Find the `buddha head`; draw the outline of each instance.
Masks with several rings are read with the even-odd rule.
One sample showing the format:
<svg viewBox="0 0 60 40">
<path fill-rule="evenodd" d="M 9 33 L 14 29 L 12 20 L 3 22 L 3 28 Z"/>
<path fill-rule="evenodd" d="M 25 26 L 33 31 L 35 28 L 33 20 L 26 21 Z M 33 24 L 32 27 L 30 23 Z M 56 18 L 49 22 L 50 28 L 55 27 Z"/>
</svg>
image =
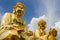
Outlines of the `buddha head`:
<svg viewBox="0 0 60 40">
<path fill-rule="evenodd" d="M 46 28 L 46 21 L 42 19 L 38 21 L 38 27 L 43 30 Z"/>
<path fill-rule="evenodd" d="M 49 33 L 49 35 L 51 35 L 55 37 L 57 36 L 57 30 L 54 28 L 50 28 Z"/>
<path fill-rule="evenodd" d="M 17 2 L 14 6 L 13 10 L 15 11 L 13 11 L 14 13 L 15 14 L 19 17 L 23 15 L 25 11 L 25 5 L 21 2 Z"/>
</svg>

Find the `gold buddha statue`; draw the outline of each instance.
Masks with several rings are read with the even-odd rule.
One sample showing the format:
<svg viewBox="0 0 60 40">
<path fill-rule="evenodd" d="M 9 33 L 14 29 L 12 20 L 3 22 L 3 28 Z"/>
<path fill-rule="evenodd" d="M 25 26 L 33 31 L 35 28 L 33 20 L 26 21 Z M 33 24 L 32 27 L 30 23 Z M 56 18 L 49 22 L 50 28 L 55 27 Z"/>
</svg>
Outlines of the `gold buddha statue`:
<svg viewBox="0 0 60 40">
<path fill-rule="evenodd" d="M 35 31 L 34 34 L 35 34 L 35 38 L 40 38 L 40 37 L 45 35 L 46 34 L 44 30 L 46 27 L 46 21 L 42 19 L 38 21 L 38 27 Z"/>
<path fill-rule="evenodd" d="M 58 40 L 56 38 L 57 34 L 57 30 L 54 28 L 50 28 L 50 29 L 46 35 L 42 36 L 41 36 L 39 40 Z"/>
<path fill-rule="evenodd" d="M 57 34 L 57 30 L 54 28 L 50 28 L 50 29 L 48 33 L 48 40 L 58 40 L 56 38 Z"/>
<path fill-rule="evenodd" d="M 0 40 L 16 40 L 17 39 L 17 40 L 20 40 L 20 35 L 21 35 L 21 32 L 24 32 L 27 31 L 26 24 L 25 21 L 22 18 L 23 15 L 24 15 L 24 12 L 25 12 L 25 5 L 22 2 L 19 2 L 14 5 L 13 12 L 11 13 L 11 12 L 7 12 L 7 13 L 6 12 L 1 21 L 1 27 L 0 27 Z M 11 38 L 16 38 L 12 36 L 15 36 L 17 37 L 16 39 L 11 39 Z M 17 38 L 18 38 L 18 39 Z"/>
</svg>

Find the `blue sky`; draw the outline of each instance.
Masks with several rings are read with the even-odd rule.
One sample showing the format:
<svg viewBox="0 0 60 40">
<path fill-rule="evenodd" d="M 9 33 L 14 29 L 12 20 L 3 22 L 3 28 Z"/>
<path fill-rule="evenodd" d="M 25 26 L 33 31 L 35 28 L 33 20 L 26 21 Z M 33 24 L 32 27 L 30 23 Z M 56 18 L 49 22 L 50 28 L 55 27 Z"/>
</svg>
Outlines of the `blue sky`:
<svg viewBox="0 0 60 40">
<path fill-rule="evenodd" d="M 33 17 L 38 18 L 44 15 L 46 16 L 48 25 L 52 26 L 53 25 L 55 24 L 53 23 L 60 21 L 60 0 L 0 0 L 0 19 L 4 14 L 6 12 L 12 12 L 13 10 L 14 3 L 15 4 L 18 2 L 23 2 L 24 3 L 26 7 L 26 11 L 24 16 L 23 17 L 23 18 L 26 22 L 27 24 L 31 24 L 30 23 Z M 60 27 L 59 26 L 59 28 L 60 28 Z M 60 31 L 59 30 L 59 32 L 60 32 Z M 59 36 L 59 38 L 60 38 L 60 37 Z"/>
</svg>

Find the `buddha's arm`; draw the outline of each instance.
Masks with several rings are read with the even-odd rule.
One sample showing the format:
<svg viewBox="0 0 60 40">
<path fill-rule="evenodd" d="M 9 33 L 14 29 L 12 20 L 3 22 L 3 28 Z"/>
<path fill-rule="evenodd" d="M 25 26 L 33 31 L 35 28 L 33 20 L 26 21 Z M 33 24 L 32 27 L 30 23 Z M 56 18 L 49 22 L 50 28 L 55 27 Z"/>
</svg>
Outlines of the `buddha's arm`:
<svg viewBox="0 0 60 40">
<path fill-rule="evenodd" d="M 37 28 L 35 31 L 35 37 L 39 38 L 40 37 L 39 32 L 39 30 Z"/>
<path fill-rule="evenodd" d="M 8 24 L 11 20 L 10 17 L 11 19 L 11 14 L 9 13 L 5 13 L 5 14 L 2 19 L 1 22 L 2 25 Z"/>
</svg>

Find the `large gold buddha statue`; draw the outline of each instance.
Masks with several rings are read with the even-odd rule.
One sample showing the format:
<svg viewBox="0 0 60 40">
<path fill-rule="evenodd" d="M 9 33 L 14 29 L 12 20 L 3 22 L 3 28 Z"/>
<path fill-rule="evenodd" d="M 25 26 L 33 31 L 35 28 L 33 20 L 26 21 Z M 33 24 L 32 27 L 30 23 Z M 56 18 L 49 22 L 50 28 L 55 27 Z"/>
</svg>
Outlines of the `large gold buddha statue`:
<svg viewBox="0 0 60 40">
<path fill-rule="evenodd" d="M 14 5 L 13 12 L 11 13 L 10 12 L 5 13 L 5 15 L 3 17 L 1 21 L 1 27 L 0 27 L 0 40 L 16 40 L 16 39 L 19 40 L 20 39 L 21 32 L 25 32 L 27 30 L 25 21 L 22 19 L 22 17 L 24 15 L 24 12 L 25 12 L 25 5 L 22 2 L 19 2 Z M 13 37 L 13 36 L 16 36 L 16 37 Z M 13 38 L 15 38 L 15 39 L 13 39 Z M 12 39 L 11 38 L 12 38 Z M 17 38 L 18 38 L 18 39 Z"/>
</svg>

